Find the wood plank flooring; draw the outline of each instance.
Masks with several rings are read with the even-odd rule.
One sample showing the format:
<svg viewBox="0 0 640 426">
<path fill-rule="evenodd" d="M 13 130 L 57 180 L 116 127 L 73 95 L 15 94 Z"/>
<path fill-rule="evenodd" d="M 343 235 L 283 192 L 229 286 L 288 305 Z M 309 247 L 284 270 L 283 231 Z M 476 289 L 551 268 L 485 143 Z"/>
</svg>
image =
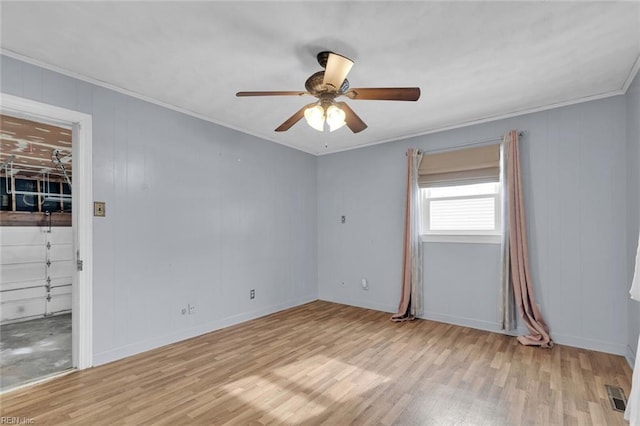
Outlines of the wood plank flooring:
<svg viewBox="0 0 640 426">
<path fill-rule="evenodd" d="M 30 419 L 37 425 L 205 425 L 240 424 L 345 425 L 624 425 L 623 414 L 611 410 L 604 384 L 621 386 L 628 396 L 632 371 L 622 357 L 558 345 L 550 350 L 520 346 L 513 337 L 424 320 L 402 323 L 389 322 L 389 314 L 316 300 L 308 304 L 91 369 L 73 373 L 45 383 L 1 395 L 0 415 Z"/>
</svg>

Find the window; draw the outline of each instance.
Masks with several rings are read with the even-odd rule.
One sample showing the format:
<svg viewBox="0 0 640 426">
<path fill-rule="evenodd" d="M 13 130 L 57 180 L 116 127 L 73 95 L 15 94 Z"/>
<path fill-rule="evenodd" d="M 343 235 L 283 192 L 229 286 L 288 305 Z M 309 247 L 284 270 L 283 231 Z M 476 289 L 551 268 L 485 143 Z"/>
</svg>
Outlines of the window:
<svg viewBox="0 0 640 426">
<path fill-rule="evenodd" d="M 418 170 L 418 183 L 421 188 L 422 206 L 422 229 L 423 241 L 498 242 L 501 229 L 500 145 L 490 145 L 424 154 Z"/>
<path fill-rule="evenodd" d="M 10 190 L 9 185 L 10 179 L 5 177 L 0 177 L 0 211 L 8 211 L 12 210 L 12 196 L 9 192 Z"/>
<path fill-rule="evenodd" d="M 499 235 L 501 224 L 501 194 L 499 182 L 483 183 L 423 188 L 421 192 L 423 203 L 423 214 L 422 233 L 428 235 Z"/>
<path fill-rule="evenodd" d="M 38 212 L 38 201 L 34 195 L 19 194 L 21 195 L 16 196 L 16 210 L 19 211 Z M 17 191 L 23 191 L 29 193 L 37 193 L 38 189 L 36 180 L 26 179 L 15 179 L 14 186 Z"/>
</svg>

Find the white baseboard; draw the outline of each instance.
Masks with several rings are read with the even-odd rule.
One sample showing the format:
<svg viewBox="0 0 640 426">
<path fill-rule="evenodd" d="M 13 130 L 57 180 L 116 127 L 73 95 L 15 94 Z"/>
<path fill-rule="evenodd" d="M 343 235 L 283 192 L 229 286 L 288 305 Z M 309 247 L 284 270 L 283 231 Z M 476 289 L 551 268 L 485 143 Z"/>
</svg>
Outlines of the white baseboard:
<svg viewBox="0 0 640 426">
<path fill-rule="evenodd" d="M 627 345 L 619 343 L 603 341 L 595 339 L 591 339 L 554 333 L 552 329 L 551 332 L 552 338 L 555 343 L 568 346 L 608 353 L 616 355 L 626 356 L 627 350 Z"/>
<path fill-rule="evenodd" d="M 94 354 L 93 361 L 94 366 L 101 365 L 167 345 L 195 337 L 267 315 L 317 300 L 317 296 L 313 295 L 300 298 L 248 312 L 206 323 L 165 335 L 123 346 L 106 351 Z"/>
<path fill-rule="evenodd" d="M 554 342 L 558 344 L 624 356 L 632 367 L 635 360 L 635 356 L 629 346 L 623 344 L 560 334 L 556 334 L 551 329 L 551 336 Z M 516 330 L 506 331 L 501 330 L 498 323 L 494 322 L 427 311 L 419 318 L 441 322 L 454 325 L 514 336 L 525 335 L 529 333 L 521 324 Z M 329 300 L 339 303 L 379 310 L 386 312 L 394 312 L 387 307 L 381 309 L 374 304 L 365 305 L 342 300 Z"/>
<path fill-rule="evenodd" d="M 101 365 L 163 346 L 191 338 L 287 309 L 317 300 L 320 300 L 389 313 L 394 313 L 397 306 L 385 305 L 363 301 L 357 301 L 332 298 L 319 298 L 315 296 L 307 296 L 298 299 L 221 319 L 166 335 L 131 344 L 94 354 L 93 361 L 94 366 Z M 627 345 L 553 333 L 552 329 L 552 337 L 555 343 L 563 345 L 609 353 L 624 356 L 629 364 L 633 368 L 635 361 L 635 355 L 631 347 Z M 526 329 L 520 327 L 516 330 L 506 331 L 500 330 L 499 324 L 494 322 L 431 312 L 425 312 L 420 318 L 497 333 L 515 336 L 527 334 Z"/>
<path fill-rule="evenodd" d="M 552 328 L 551 335 L 553 343 L 574 347 L 625 356 L 629 362 L 629 353 L 631 349 L 627 346 L 623 344 L 579 337 L 554 333 Z M 426 312 L 422 317 L 426 319 L 492 332 L 516 336 L 529 334 L 525 327 L 519 326 L 516 330 L 508 331 L 500 330 L 499 323 L 449 315 L 440 313 Z"/>
<path fill-rule="evenodd" d="M 335 303 L 351 306 L 385 312 L 392 314 L 396 312 L 398 306 L 392 305 L 385 305 L 367 301 L 356 301 L 348 299 L 335 298 L 319 297 L 319 300 Z"/>
<path fill-rule="evenodd" d="M 425 312 L 420 318 L 439 322 L 472 328 L 492 332 L 500 332 L 498 324 L 487 321 L 473 319 L 448 315 L 440 313 L 429 312 Z"/>
<path fill-rule="evenodd" d="M 427 312 L 420 318 L 460 326 L 486 331 L 515 337 L 518 336 L 528 334 L 526 328 L 519 326 L 513 330 L 502 330 L 499 323 L 489 321 L 463 317 L 453 316 L 441 313 Z"/>
</svg>

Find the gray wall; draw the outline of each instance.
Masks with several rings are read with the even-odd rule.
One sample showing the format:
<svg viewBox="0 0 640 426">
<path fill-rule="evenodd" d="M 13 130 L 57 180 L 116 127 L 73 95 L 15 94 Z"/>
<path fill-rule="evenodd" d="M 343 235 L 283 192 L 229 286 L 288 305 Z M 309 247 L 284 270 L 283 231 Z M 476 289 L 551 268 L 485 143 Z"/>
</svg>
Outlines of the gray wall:
<svg viewBox="0 0 640 426">
<path fill-rule="evenodd" d="M 127 96 L 2 56 L 1 61 L 1 90 L 6 93 L 91 114 L 93 118 L 93 198 L 107 202 L 107 218 L 93 218 L 94 250 L 94 364 L 99 364 L 312 300 L 317 298 L 316 243 L 316 157 L 250 136 Z M 180 310 L 189 303 L 196 307 L 196 315 L 182 316 Z M 250 288 L 256 289 L 256 300 L 249 300 Z"/>
<path fill-rule="evenodd" d="M 626 184 L 626 100 L 623 95 L 610 98 L 386 144 L 320 157 L 318 161 L 318 286 L 321 299 L 392 312 L 396 310 L 400 292 L 405 168 L 405 150 L 412 145 L 426 151 L 447 148 L 493 137 L 515 128 L 527 132 L 521 143 L 521 152 L 531 266 L 536 299 L 551 328 L 552 336 L 557 343 L 621 354 L 627 353 L 628 267 Z M 487 244 L 424 243 L 425 318 L 433 319 L 495 331 L 498 327 L 499 246 Z M 361 290 L 360 278 L 369 279 L 369 291 Z M 340 215 L 347 215 L 346 224 L 340 224 Z"/>
<path fill-rule="evenodd" d="M 640 175 L 638 170 L 640 166 L 640 75 L 636 75 L 635 79 L 626 94 L 627 108 L 627 148 L 628 210 L 627 224 L 628 232 L 628 272 L 627 283 L 631 282 L 633 275 L 633 271 L 638 241 L 637 237 L 640 224 Z M 635 360 L 640 329 L 640 303 L 629 299 L 628 304 L 629 347 L 627 357 L 631 360 Z"/>
<path fill-rule="evenodd" d="M 527 132 L 521 143 L 532 271 L 536 295 L 556 342 L 627 355 L 635 348 L 640 320 L 638 304 L 627 299 L 638 224 L 640 146 L 638 78 L 626 95 L 317 158 L 9 58 L 1 56 L 1 91 L 93 115 L 93 161 L 94 199 L 106 201 L 108 217 L 94 220 L 94 364 L 99 364 L 321 297 L 321 299 L 393 312 L 399 300 L 404 196 L 405 151 L 410 146 L 434 151 L 496 136 L 514 127 Z M 425 243 L 425 317 L 495 331 L 498 327 L 499 246 L 491 244 Z M 179 310 L 188 303 L 196 305 L 196 315 L 182 316 Z M 361 290 L 360 279 L 368 278 L 370 290 Z M 249 301 L 248 289 L 256 288 L 257 299 Z"/>
</svg>

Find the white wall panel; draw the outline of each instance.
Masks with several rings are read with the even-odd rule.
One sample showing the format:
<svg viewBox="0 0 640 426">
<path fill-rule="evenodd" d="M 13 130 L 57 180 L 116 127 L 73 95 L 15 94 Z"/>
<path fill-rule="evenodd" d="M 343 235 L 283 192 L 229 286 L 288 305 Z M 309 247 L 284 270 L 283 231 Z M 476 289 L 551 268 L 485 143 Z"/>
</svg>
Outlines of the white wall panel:
<svg viewBox="0 0 640 426">
<path fill-rule="evenodd" d="M 37 246 L 33 245 L 13 246 L 5 246 L 3 243 L 0 247 L 0 262 L 3 266 L 6 265 L 18 263 L 41 263 L 46 261 L 47 255 L 47 250 L 45 245 L 41 244 Z M 1 230 L 0 232 L 0 238 L 2 235 Z"/>
<path fill-rule="evenodd" d="M 66 275 L 63 274 L 59 277 L 49 277 L 51 278 L 51 282 L 50 284 L 52 288 L 54 287 L 65 286 L 70 285 L 72 282 L 72 278 L 70 274 Z"/>
<path fill-rule="evenodd" d="M 70 285 L 65 285 L 57 287 L 52 287 L 51 294 L 52 297 L 61 297 L 66 295 L 70 295 L 72 291 L 71 285 L 69 284 Z"/>
<path fill-rule="evenodd" d="M 58 244 L 54 245 L 52 244 L 50 249 L 47 252 L 48 259 L 53 262 L 60 261 L 64 261 L 75 260 L 73 244 Z"/>
<path fill-rule="evenodd" d="M 66 293 L 59 294 L 51 296 L 51 299 L 46 302 L 46 311 L 48 315 L 57 314 L 64 312 L 68 312 L 70 308 L 72 302 L 71 297 L 71 293 L 70 292 Z"/>
<path fill-rule="evenodd" d="M 7 283 L 39 280 L 43 283 L 46 278 L 46 265 L 44 260 L 38 263 L 21 263 L 2 265 L 2 269 L 0 272 L 0 285 Z"/>
<path fill-rule="evenodd" d="M 68 277 L 70 283 L 74 271 L 75 265 L 75 261 L 70 261 L 61 261 L 51 262 L 48 272 L 48 276 L 52 278 L 59 278 Z"/>
<path fill-rule="evenodd" d="M 36 287 L 21 287 L 23 288 L 3 292 L 0 300 L 3 304 L 3 310 L 4 308 L 4 304 L 8 302 L 18 302 L 22 300 L 33 299 L 45 300 L 47 291 L 44 286 L 38 286 Z"/>
<path fill-rule="evenodd" d="M 501 135 L 512 128 L 527 132 L 520 144 L 529 238 L 529 251 L 535 296 L 551 328 L 552 337 L 559 343 L 623 354 L 627 345 L 626 294 L 626 207 L 625 98 L 620 96 L 573 106 L 321 157 L 318 161 L 318 269 L 320 298 L 392 312 L 396 310 L 400 293 L 406 156 L 407 147 L 417 147 L 426 151 L 449 148 Z M 445 244 L 425 243 L 424 271 L 425 275 L 425 317 L 490 330 L 498 330 L 499 246 L 476 244 Z M 360 289 L 360 279 L 367 277 L 370 283 L 368 292 Z M 346 215 L 347 223 L 340 224 L 340 215 Z"/>
<path fill-rule="evenodd" d="M 0 227 L 1 247 L 17 245 L 23 246 L 32 245 L 43 246 L 46 242 L 46 234 L 41 227 Z"/>
<path fill-rule="evenodd" d="M 4 92 L 91 114 L 93 131 L 93 193 L 96 200 L 105 201 L 107 217 L 93 219 L 94 363 L 98 364 L 269 313 L 317 298 L 316 197 L 316 157 L 190 117 L 103 88 L 97 87 L 2 56 L 0 82 Z M 180 311 L 188 304 L 196 305 L 196 315 L 183 316 Z M 249 291 L 256 289 L 256 299 L 249 301 Z"/>
<path fill-rule="evenodd" d="M 60 244 L 73 245 L 73 233 L 69 230 L 72 228 L 66 227 L 52 227 L 48 233 L 47 238 L 49 242 L 53 245 L 62 245 Z"/>
<path fill-rule="evenodd" d="M 500 264 L 499 259 L 500 245 L 492 244 L 424 243 L 423 248 L 424 260 L 424 288 L 425 294 L 424 303 L 426 316 L 432 319 L 445 322 L 471 326 L 482 329 L 495 330 L 498 317 L 496 306 L 499 299 L 499 286 L 490 286 L 485 284 L 498 282 L 500 275 Z M 460 259 L 457 267 L 450 267 L 454 258 Z M 493 301 L 493 309 L 488 309 L 491 305 L 489 301 Z"/>
<path fill-rule="evenodd" d="M 39 287 L 43 287 L 42 278 L 37 280 L 29 281 L 7 282 L 2 282 L 2 288 L 3 292 L 0 295 L 0 299 L 1 301 L 5 294 L 12 291 L 24 288 Z"/>
<path fill-rule="evenodd" d="M 9 322 L 18 319 L 28 319 L 42 316 L 46 306 L 46 298 L 36 298 L 34 299 L 23 299 L 19 301 L 8 302 L 2 304 L 2 309 L 0 309 L 0 322 Z"/>
</svg>

